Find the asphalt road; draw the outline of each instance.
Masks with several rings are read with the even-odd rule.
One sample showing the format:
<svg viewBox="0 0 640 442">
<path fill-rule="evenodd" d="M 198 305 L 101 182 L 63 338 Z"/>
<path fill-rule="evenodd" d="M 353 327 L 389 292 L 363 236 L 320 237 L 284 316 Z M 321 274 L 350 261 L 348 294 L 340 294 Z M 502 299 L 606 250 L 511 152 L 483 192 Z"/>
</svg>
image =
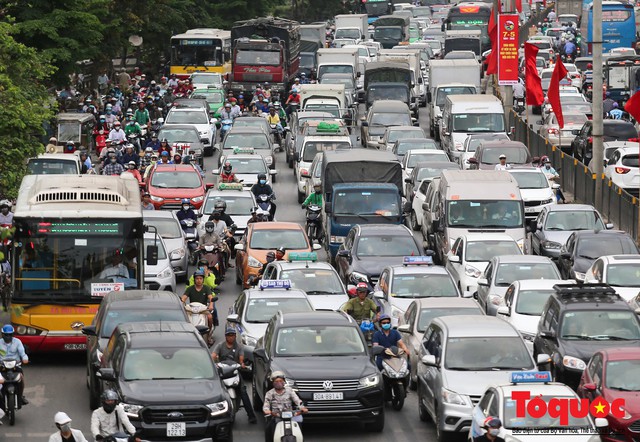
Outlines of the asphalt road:
<svg viewBox="0 0 640 442">
<path fill-rule="evenodd" d="M 80 429 L 90 442 L 90 420 L 91 414 L 86 386 L 85 354 L 66 353 L 53 355 L 31 355 L 31 363 L 25 368 L 26 380 L 25 394 L 31 403 L 17 413 L 15 426 L 10 427 L 6 421 L 0 432 L 0 440 L 12 441 L 17 440 L 28 442 L 46 441 L 51 433 L 57 431 L 52 420 L 56 411 L 66 411 L 73 420 L 72 427 Z M 410 390 L 403 410 L 396 412 L 388 405 L 386 412 L 386 424 L 383 433 L 369 433 L 361 425 L 338 423 L 329 425 L 309 424 L 304 426 L 303 433 L 308 440 L 336 441 L 342 439 L 365 441 L 431 441 L 436 439 L 433 425 L 421 422 L 418 417 L 416 393 Z M 287 167 L 283 153 L 278 153 L 278 177 L 275 187 L 277 198 L 277 220 L 304 223 L 304 212 L 296 202 L 296 187 L 293 171 Z M 234 426 L 235 441 L 255 442 L 263 440 L 263 426 L 261 422 L 256 425 L 249 425 L 245 413 L 241 410 Z M 222 283 L 220 299 L 217 304 L 222 320 L 240 291 L 232 276 Z M 217 164 L 217 157 L 206 158 L 207 181 L 215 181 L 210 172 Z M 427 108 L 420 108 L 420 124 L 428 132 Z M 218 329 L 215 333 L 217 340 L 222 339 L 222 330 Z M 0 317 L 3 324 L 9 321 L 4 312 Z M 184 285 L 180 284 L 177 292 L 182 293 Z"/>
</svg>

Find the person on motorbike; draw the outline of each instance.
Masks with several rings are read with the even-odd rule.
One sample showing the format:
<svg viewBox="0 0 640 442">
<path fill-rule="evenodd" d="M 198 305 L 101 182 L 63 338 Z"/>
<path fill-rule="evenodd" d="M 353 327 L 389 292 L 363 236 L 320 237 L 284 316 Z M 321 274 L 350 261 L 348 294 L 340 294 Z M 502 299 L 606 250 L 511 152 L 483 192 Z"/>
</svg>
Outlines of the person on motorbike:
<svg viewBox="0 0 640 442">
<path fill-rule="evenodd" d="M 139 138 L 140 140 L 142 133 L 141 126 L 136 122 L 133 116 L 129 116 L 127 119 L 127 123 L 125 127 L 125 133 L 128 139 L 132 138 L 137 137 L 134 142 L 139 148 L 140 144 Z"/>
<path fill-rule="evenodd" d="M 54 422 L 58 431 L 50 435 L 48 442 L 88 442 L 81 430 L 71 428 L 71 418 L 64 412 L 57 412 L 54 417 Z"/>
<path fill-rule="evenodd" d="M 155 207 L 151 201 L 150 195 L 149 192 L 144 192 L 142 196 L 142 200 L 141 205 L 143 210 L 155 210 Z"/>
<path fill-rule="evenodd" d="M 14 337 L 15 331 L 14 327 L 10 324 L 6 324 L 1 328 L 2 335 L 2 339 L 0 342 L 0 360 L 4 361 L 10 359 L 22 362 L 23 366 L 29 364 L 29 359 L 25 351 L 24 346 L 20 340 L 20 339 Z M 17 395 L 19 399 L 18 408 L 19 408 L 30 403 L 24 396 L 25 377 L 21 367 L 20 370 L 22 374 L 20 382 L 17 387 Z"/>
<path fill-rule="evenodd" d="M 126 142 L 126 132 L 122 129 L 120 121 L 116 120 L 113 124 L 113 128 L 109 133 L 109 134 L 108 138 L 113 142 L 117 142 L 118 144 Z"/>
<path fill-rule="evenodd" d="M 299 96 L 297 91 L 296 90 L 292 90 L 285 104 L 287 106 L 286 111 L 287 117 L 290 118 L 291 114 L 297 110 L 300 103 L 300 96 Z"/>
<path fill-rule="evenodd" d="M 115 122 L 117 118 L 116 114 L 113 110 L 113 105 L 110 103 L 105 106 L 105 120 L 108 126 L 108 127 L 112 127 Z"/>
<path fill-rule="evenodd" d="M 142 178 L 140 173 L 138 170 L 134 161 L 129 161 L 127 164 L 127 169 L 122 173 L 128 173 L 134 176 L 134 178 L 140 183 L 138 184 L 142 184 Z"/>
<path fill-rule="evenodd" d="M 502 424 L 500 419 L 492 416 L 488 416 L 484 421 L 482 429 L 486 431 L 486 433 L 482 435 L 473 437 L 473 442 L 505 442 L 505 439 L 499 436 L 501 430 Z"/>
<path fill-rule="evenodd" d="M 214 300 L 215 295 L 211 287 L 204 285 L 204 272 L 198 270 L 193 273 L 194 285 L 187 287 L 181 298 L 181 299 L 184 304 L 188 304 L 193 302 L 197 302 L 207 306 L 207 319 L 209 328 L 213 327 L 213 322 Z"/>
<path fill-rule="evenodd" d="M 322 201 L 323 203 L 322 194 L 322 185 L 319 183 L 315 183 L 313 187 L 314 191 L 311 193 L 309 195 L 302 204 L 302 208 L 305 209 L 311 205 L 316 205 L 322 207 Z"/>
<path fill-rule="evenodd" d="M 182 155 L 179 153 L 175 153 L 173 157 L 173 164 L 181 164 L 182 162 Z"/>
<path fill-rule="evenodd" d="M 569 62 L 571 59 L 572 61 L 575 56 L 576 46 L 574 42 L 570 39 L 565 43 L 563 50 L 564 48 L 564 54 L 567 58 Z"/>
<path fill-rule="evenodd" d="M 188 219 L 194 220 L 194 225 L 197 224 L 198 220 L 197 216 L 191 205 L 190 199 L 184 198 L 181 202 L 181 208 L 176 214 L 178 221 L 182 221 Z"/>
<path fill-rule="evenodd" d="M 144 173 L 146 169 L 152 162 L 152 157 L 155 153 L 153 147 L 149 146 L 144 149 L 144 153 L 140 158 L 140 170 L 143 174 Z M 157 156 L 156 154 L 156 158 L 157 160 Z"/>
<path fill-rule="evenodd" d="M 366 283 L 361 282 L 356 285 L 356 297 L 350 299 L 341 309 L 354 318 L 357 322 L 361 322 L 363 320 L 371 320 L 374 316 L 377 321 L 380 316 L 380 308 L 372 299 L 368 297 L 368 287 Z"/>
<path fill-rule="evenodd" d="M 556 181 L 559 177 L 558 172 L 552 167 L 550 159 L 545 155 L 541 160 L 542 165 L 541 170 L 547 177 L 551 181 Z M 565 198 L 560 188 L 556 189 L 556 196 L 558 201 L 562 200 L 563 203 L 567 203 L 566 202 Z"/>
<path fill-rule="evenodd" d="M 304 72 L 300 74 L 300 84 L 310 84 L 310 80 L 309 80 Z"/>
<path fill-rule="evenodd" d="M 159 155 L 163 154 L 161 153 L 163 152 L 167 152 L 169 156 L 170 154 L 171 156 L 172 149 L 167 139 L 163 138 L 160 143 L 160 145 L 157 150 Z"/>
<path fill-rule="evenodd" d="M 518 100 L 523 100 L 525 97 L 526 87 L 525 89 L 524 81 L 520 78 L 519 78 L 517 83 L 516 84 L 512 86 L 513 92 L 513 96 L 514 104 L 516 104 Z"/>
<path fill-rule="evenodd" d="M 285 111 L 282 107 L 279 101 L 277 101 L 273 103 L 273 104 L 280 119 L 281 125 L 284 127 L 282 128 L 287 127 L 287 116 Z"/>
<path fill-rule="evenodd" d="M 258 222 L 260 222 L 260 221 L 257 216 L 257 209 L 256 207 L 252 207 L 250 210 L 250 214 L 251 216 L 249 220 L 247 221 L 247 225 Z"/>
<path fill-rule="evenodd" d="M 610 111 L 614 108 L 613 104 L 617 102 L 611 98 L 611 94 L 608 90 L 605 93 L 605 98 L 603 101 L 603 106 L 604 116 L 608 115 Z"/>
<path fill-rule="evenodd" d="M 82 150 L 79 154 L 80 161 L 82 166 L 81 173 L 84 174 L 90 173 L 89 170 L 92 173 L 96 171 L 93 170 L 93 166 L 86 150 Z"/>
<path fill-rule="evenodd" d="M 218 262 L 222 262 L 222 253 L 224 246 L 222 239 L 222 237 L 216 230 L 216 225 L 214 221 L 210 220 L 205 223 L 205 232 L 199 239 L 200 249 L 200 255 L 205 254 L 204 247 L 207 246 L 215 246 L 218 250 Z M 222 269 L 220 269 L 220 270 L 222 274 Z"/>
<path fill-rule="evenodd" d="M 163 152 L 160 155 L 160 163 L 158 164 L 173 164 L 173 162 L 170 156 L 169 152 L 165 151 L 161 151 Z"/>
<path fill-rule="evenodd" d="M 119 405 L 119 397 L 116 391 L 110 389 L 103 392 L 101 396 L 101 400 L 102 406 L 93 411 L 91 418 L 91 433 L 97 442 L 103 441 L 107 437 L 116 433 L 124 432 L 131 436 L 136 435 L 136 429 L 131 423 L 122 405 Z M 140 439 L 136 437 L 133 441 L 140 442 Z"/>
<path fill-rule="evenodd" d="M 120 176 L 124 171 L 124 167 L 118 161 L 117 155 L 114 153 L 110 153 L 108 159 L 108 163 L 106 163 L 102 170 L 102 175 L 113 176 Z"/>
<path fill-rule="evenodd" d="M 246 368 L 244 360 L 244 347 L 241 343 L 237 342 L 236 335 L 236 329 L 232 327 L 228 327 L 225 331 L 225 341 L 217 344 L 214 348 L 211 355 L 215 363 L 227 362 L 231 364 L 238 363 L 244 369 Z M 246 387 L 240 375 L 240 383 L 238 387 L 243 406 L 248 416 L 249 423 L 256 424 L 257 420 L 249 397 L 247 391 Z"/>
<path fill-rule="evenodd" d="M 10 210 L 10 206 L 11 206 L 10 202 L 6 200 L 2 200 L 0 203 L 0 225 L 7 226 L 13 226 L 13 220 L 14 214 Z"/>
<path fill-rule="evenodd" d="M 261 195 L 265 195 L 269 196 L 271 200 L 270 206 L 270 211 L 271 219 L 274 219 L 276 211 L 276 206 L 274 202 L 276 200 L 276 196 L 271 186 L 267 183 L 266 174 L 262 173 L 258 175 L 258 182 L 251 187 L 251 191 L 257 199 Z"/>
<path fill-rule="evenodd" d="M 143 181 L 146 181 L 147 178 L 155 167 L 158 162 L 158 156 L 156 153 L 152 153 L 150 159 L 150 163 L 146 166 L 144 170 Z"/>
<path fill-rule="evenodd" d="M 125 146 L 125 151 L 120 161 L 124 164 L 129 164 L 132 160 L 137 168 L 140 164 L 140 159 L 139 154 L 135 152 L 134 145 L 128 142 Z"/>
<path fill-rule="evenodd" d="M 262 266 L 258 273 L 258 277 L 256 278 L 254 282 L 257 283 L 262 277 L 267 266 L 272 262 L 276 260 L 276 256 L 275 252 L 271 251 L 268 251 L 266 255 L 265 262 Z"/>
<path fill-rule="evenodd" d="M 145 127 L 150 128 L 150 124 L 151 120 L 150 115 L 148 109 L 146 109 L 144 100 L 140 100 L 137 105 L 139 105 L 134 114 L 134 118 L 137 123 L 142 127 L 147 126 Z"/>
<path fill-rule="evenodd" d="M 275 255 L 276 261 L 284 261 L 285 259 L 286 252 L 286 248 L 284 247 L 280 247 L 276 249 Z"/>
<path fill-rule="evenodd" d="M 232 169 L 233 169 L 231 164 L 229 161 L 225 161 L 220 174 L 220 178 L 222 183 L 237 183 L 241 182 L 233 172 Z"/>
<path fill-rule="evenodd" d="M 210 268 L 207 259 L 201 258 L 198 262 L 197 270 L 204 273 L 204 279 L 203 284 L 209 287 L 213 290 L 217 288 L 216 277 Z M 187 287 L 193 286 L 195 282 L 192 274 L 188 281 Z"/>
<path fill-rule="evenodd" d="M 624 112 L 623 110 L 619 109 L 619 106 L 617 102 L 614 102 L 612 106 L 614 107 L 609 111 L 608 116 L 609 114 L 609 118 L 619 120 L 623 118 Z"/>
<path fill-rule="evenodd" d="M 271 377 L 273 388 L 265 394 L 263 406 L 263 412 L 266 417 L 276 417 L 284 411 L 294 410 L 296 407 L 303 413 L 307 413 L 308 411 L 295 391 L 286 385 L 286 378 L 283 372 L 279 371 L 274 371 Z M 267 422 L 265 429 L 265 442 L 273 442 L 273 435 L 275 431 L 276 423 L 276 419 L 271 418 Z M 298 422 L 302 422 L 302 416 L 297 416 L 292 419 Z"/>
<path fill-rule="evenodd" d="M 158 139 L 157 133 L 153 132 L 151 135 L 151 137 L 150 141 L 146 143 L 145 148 L 145 149 L 150 147 L 154 151 L 158 151 L 160 147 L 161 143 Z"/>
<path fill-rule="evenodd" d="M 276 108 L 273 104 L 269 104 L 269 111 L 266 117 L 267 121 L 269 125 L 275 125 L 281 144 L 281 140 L 284 130 L 279 116 L 276 112 Z"/>
<path fill-rule="evenodd" d="M 232 104 L 230 102 L 226 102 L 228 103 L 225 103 L 223 108 L 219 110 L 220 118 L 221 121 L 228 120 L 233 120 L 241 114 L 239 112 L 235 112 L 234 113 Z"/>
<path fill-rule="evenodd" d="M 394 346 L 398 347 L 404 351 L 406 356 L 410 355 L 409 350 L 403 341 L 400 333 L 396 330 L 391 328 L 391 320 L 390 316 L 384 314 L 379 317 L 379 322 L 381 329 L 375 332 L 372 341 L 374 346 L 383 346 L 385 349 Z M 376 363 L 379 369 L 382 370 L 382 364 L 383 354 L 376 357 Z"/>
<path fill-rule="evenodd" d="M 92 133 L 93 131 L 94 140 L 97 135 L 99 135 L 101 130 L 105 133 L 108 134 L 110 130 L 109 124 L 107 123 L 105 115 L 100 115 L 97 123 L 94 127 Z"/>
</svg>

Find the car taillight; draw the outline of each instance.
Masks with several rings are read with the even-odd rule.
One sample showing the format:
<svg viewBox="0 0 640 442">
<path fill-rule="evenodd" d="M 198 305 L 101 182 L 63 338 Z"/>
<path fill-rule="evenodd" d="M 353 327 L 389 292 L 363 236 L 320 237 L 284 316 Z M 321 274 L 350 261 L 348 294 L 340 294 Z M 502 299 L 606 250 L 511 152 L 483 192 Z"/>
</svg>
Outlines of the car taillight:
<svg viewBox="0 0 640 442">
<path fill-rule="evenodd" d="M 630 170 L 629 168 L 623 167 L 615 167 L 615 172 L 618 174 L 625 174 L 629 172 Z"/>
<path fill-rule="evenodd" d="M 581 78 L 580 74 L 574 74 L 570 77 L 573 78 Z"/>
<path fill-rule="evenodd" d="M 550 128 L 548 129 L 547 130 L 547 131 L 549 134 L 553 134 L 557 135 L 559 132 L 559 130 L 555 128 Z"/>
</svg>

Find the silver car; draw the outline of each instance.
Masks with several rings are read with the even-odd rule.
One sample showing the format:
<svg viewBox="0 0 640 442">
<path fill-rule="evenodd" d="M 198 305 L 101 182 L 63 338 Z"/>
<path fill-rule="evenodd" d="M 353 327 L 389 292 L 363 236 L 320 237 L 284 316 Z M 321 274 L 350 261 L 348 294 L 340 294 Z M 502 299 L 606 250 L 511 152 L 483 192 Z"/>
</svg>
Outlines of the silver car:
<svg viewBox="0 0 640 442">
<path fill-rule="evenodd" d="M 185 235 L 173 211 L 166 211 L 154 210 L 152 211 L 144 211 L 143 216 L 145 225 L 156 227 L 158 233 L 164 241 L 171 264 L 176 277 L 186 279 L 188 272 L 188 252 Z"/>
<path fill-rule="evenodd" d="M 157 236 L 153 233 L 145 233 L 144 238 L 145 261 L 144 272 L 144 281 L 145 289 L 149 290 L 170 291 L 175 293 L 176 289 L 176 277 L 171 264 L 165 243 L 161 236 Z M 157 262 L 154 266 L 149 263 L 146 254 L 148 246 L 158 246 L 158 251 Z"/>
</svg>

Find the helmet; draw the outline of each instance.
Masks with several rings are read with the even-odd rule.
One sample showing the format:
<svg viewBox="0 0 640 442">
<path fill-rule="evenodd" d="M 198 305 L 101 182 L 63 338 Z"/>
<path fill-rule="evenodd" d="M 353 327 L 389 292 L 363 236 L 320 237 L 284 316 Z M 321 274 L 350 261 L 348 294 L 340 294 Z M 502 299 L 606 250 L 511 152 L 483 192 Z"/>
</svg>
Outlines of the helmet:
<svg viewBox="0 0 640 442">
<path fill-rule="evenodd" d="M 162 151 L 161 156 L 163 157 L 167 157 L 169 156 L 169 152 L 165 151 Z"/>
<path fill-rule="evenodd" d="M 502 423 L 500 419 L 493 416 L 488 416 L 484 421 L 484 427 L 487 428 L 489 427 L 494 428 L 498 428 L 502 426 Z"/>
<path fill-rule="evenodd" d="M 286 252 L 286 248 L 284 247 L 280 247 L 275 250 L 277 251 L 275 252 L 280 253 L 284 255 Z"/>
<path fill-rule="evenodd" d="M 133 149 L 134 147 L 135 146 L 131 143 L 127 143 L 125 147 L 127 149 Z"/>
<path fill-rule="evenodd" d="M 286 377 L 284 373 L 281 371 L 275 371 L 271 374 L 270 379 L 271 381 L 275 381 L 276 379 L 280 378 L 286 381 Z"/>
<path fill-rule="evenodd" d="M 193 273 L 193 275 L 194 279 L 199 276 L 204 278 L 204 276 L 205 276 L 203 271 L 198 270 Z"/>
<path fill-rule="evenodd" d="M 145 147 L 145 152 L 153 152 L 153 148 L 150 146 L 146 148 Z"/>
<path fill-rule="evenodd" d="M 6 200 L 2 200 L 1 202 L 0 200 L 0 208 L 4 207 L 8 207 L 7 208 L 11 206 L 10 202 Z"/>
<path fill-rule="evenodd" d="M 227 206 L 227 203 L 223 200 L 220 200 L 216 201 L 214 206 L 215 210 L 219 210 L 222 211 L 226 210 Z"/>
<path fill-rule="evenodd" d="M 586 67 L 588 69 L 593 69 L 593 65 L 590 63 L 588 63 Z"/>
<path fill-rule="evenodd" d="M 58 425 L 62 425 L 70 423 L 72 421 L 70 417 L 64 412 L 57 412 L 54 417 L 54 422 Z"/>
<path fill-rule="evenodd" d="M 619 106 L 617 102 L 614 102 L 612 106 L 614 107 L 612 108 L 618 108 Z"/>
<path fill-rule="evenodd" d="M 120 121 L 115 121 L 114 124 L 114 126 L 121 126 L 121 125 Z"/>
<path fill-rule="evenodd" d="M 390 316 L 386 314 L 382 314 L 379 318 L 379 323 L 383 322 L 381 321 L 387 320 L 391 321 L 391 320 Z"/>
<path fill-rule="evenodd" d="M 215 223 L 211 221 L 207 221 L 205 224 L 205 230 L 208 231 L 213 231 L 215 227 Z"/>
<path fill-rule="evenodd" d="M 75 146 L 75 142 L 71 140 L 70 140 L 65 144 Z"/>
<path fill-rule="evenodd" d="M 232 107 L 231 103 L 227 103 L 223 106 L 226 108 L 230 108 Z"/>
<path fill-rule="evenodd" d="M 225 331 L 225 336 L 232 335 L 236 335 L 237 333 L 236 329 L 232 327 L 227 327 Z"/>
<path fill-rule="evenodd" d="M 2 327 L 2 334 L 8 335 L 12 335 L 16 332 L 15 331 L 14 327 L 10 324 L 7 324 Z"/>
<path fill-rule="evenodd" d="M 365 282 L 361 282 L 357 284 L 356 289 L 358 291 L 363 291 L 361 290 L 368 291 L 368 287 L 366 283 Z"/>
<path fill-rule="evenodd" d="M 136 165 L 135 161 L 131 160 L 133 161 L 129 161 L 128 164 L 128 166 L 133 166 L 135 169 Z"/>
<path fill-rule="evenodd" d="M 266 174 L 262 173 L 260 173 L 257 178 L 259 179 L 257 180 L 266 180 Z"/>
<path fill-rule="evenodd" d="M 113 390 L 109 389 L 109 390 L 104 391 L 101 396 L 101 400 L 104 402 L 107 401 L 119 401 L 119 397 L 117 393 Z"/>
<path fill-rule="evenodd" d="M 267 258 L 270 258 L 275 259 L 275 253 L 273 251 L 269 251 L 266 255 Z"/>
<path fill-rule="evenodd" d="M 190 205 L 190 199 L 186 198 L 184 198 L 183 200 L 182 198 L 181 204 L 185 205 L 186 204 Z M 164 155 L 164 152 L 163 153 Z"/>
<path fill-rule="evenodd" d="M 203 258 L 198 261 L 198 265 L 201 266 L 206 266 L 204 265 L 208 266 L 208 264 L 209 264 L 207 260 Z"/>
</svg>

